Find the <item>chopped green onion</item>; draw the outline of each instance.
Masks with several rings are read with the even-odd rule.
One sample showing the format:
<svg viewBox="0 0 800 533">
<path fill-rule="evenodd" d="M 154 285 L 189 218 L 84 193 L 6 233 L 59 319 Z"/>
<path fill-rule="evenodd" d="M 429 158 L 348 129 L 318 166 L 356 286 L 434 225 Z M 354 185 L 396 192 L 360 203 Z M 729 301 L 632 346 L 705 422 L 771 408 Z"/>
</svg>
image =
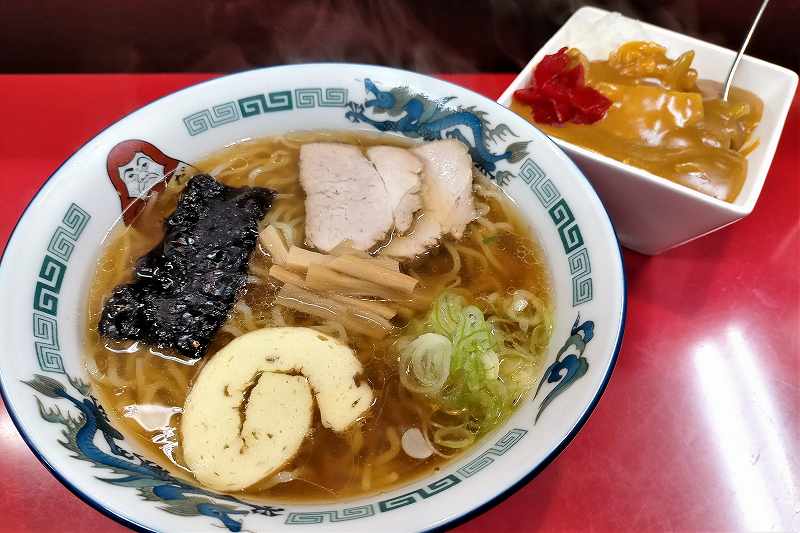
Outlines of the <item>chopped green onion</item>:
<svg viewBox="0 0 800 533">
<path fill-rule="evenodd" d="M 406 388 L 415 392 L 432 393 L 440 390 L 446 381 L 450 372 L 452 345 L 447 337 L 434 333 L 425 333 L 415 339 L 401 350 L 401 380 Z"/>
<path fill-rule="evenodd" d="M 449 290 L 442 293 L 435 299 L 425 319 L 412 321 L 408 326 L 409 335 L 398 342 L 400 358 L 400 379 L 406 390 L 429 397 L 433 413 L 443 413 L 454 419 L 440 424 L 430 419 L 425 426 L 425 434 L 436 448 L 458 449 L 468 446 L 479 436 L 496 426 L 534 385 L 538 377 L 534 363 L 549 339 L 552 320 L 550 311 L 536 295 L 524 290 L 517 290 L 509 294 L 493 293 L 469 303 L 458 291 Z"/>
</svg>

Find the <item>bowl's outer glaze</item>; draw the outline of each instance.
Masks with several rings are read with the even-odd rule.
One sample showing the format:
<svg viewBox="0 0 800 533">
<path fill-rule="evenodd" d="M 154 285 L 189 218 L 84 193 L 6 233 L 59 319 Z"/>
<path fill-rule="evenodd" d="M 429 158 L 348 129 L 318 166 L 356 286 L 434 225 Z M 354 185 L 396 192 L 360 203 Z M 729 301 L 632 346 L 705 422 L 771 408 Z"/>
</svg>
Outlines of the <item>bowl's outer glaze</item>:
<svg viewBox="0 0 800 533">
<path fill-rule="evenodd" d="M 107 128 L 64 163 L 40 190 L 17 225 L 0 264 L 0 297 L 4 303 L 0 328 L 6 355 L 0 362 L 0 382 L 8 410 L 29 446 L 54 474 L 89 504 L 133 527 L 150 530 L 285 529 L 310 528 L 346 531 L 390 529 L 421 530 L 443 526 L 496 500 L 546 466 L 580 429 L 607 384 L 621 342 L 625 302 L 622 262 L 612 225 L 592 188 L 565 154 L 525 120 L 487 99 L 462 88 L 415 73 L 365 65 L 317 64 L 260 69 L 204 82 L 158 100 Z M 256 505 L 201 490 L 137 455 L 137 445 L 116 431 L 93 400 L 81 356 L 85 299 L 103 237 L 121 215 L 121 208 L 166 175 L 167 179 L 183 171 L 185 164 L 234 141 L 304 129 L 343 129 L 348 127 L 418 138 L 459 138 L 470 146 L 474 160 L 516 200 L 545 251 L 553 279 L 556 322 L 540 388 L 503 425 L 460 458 L 424 479 L 372 497 L 320 505 L 284 504 Z"/>
<path fill-rule="evenodd" d="M 639 252 L 654 255 L 721 228 L 742 218 L 751 212 L 758 198 L 773 158 L 797 85 L 797 74 L 785 68 L 745 55 L 737 71 L 735 85 L 756 93 L 765 103 L 763 119 L 752 136 L 761 142 L 748 157 L 748 174 L 742 190 L 733 204 L 718 200 L 642 170 L 554 137 L 554 141 L 567 152 L 593 184 L 610 215 L 623 245 Z M 672 57 L 693 49 L 696 53 L 693 65 L 703 79 L 723 80 L 735 56 L 735 52 L 697 39 L 645 23 L 640 23 L 647 36 L 667 48 Z M 570 44 L 567 38 L 578 28 L 590 26 L 610 13 L 599 8 L 585 7 L 577 11 L 531 59 L 497 101 L 505 106 L 510 107 L 514 91 L 529 85 L 533 71 L 544 56 Z"/>
</svg>

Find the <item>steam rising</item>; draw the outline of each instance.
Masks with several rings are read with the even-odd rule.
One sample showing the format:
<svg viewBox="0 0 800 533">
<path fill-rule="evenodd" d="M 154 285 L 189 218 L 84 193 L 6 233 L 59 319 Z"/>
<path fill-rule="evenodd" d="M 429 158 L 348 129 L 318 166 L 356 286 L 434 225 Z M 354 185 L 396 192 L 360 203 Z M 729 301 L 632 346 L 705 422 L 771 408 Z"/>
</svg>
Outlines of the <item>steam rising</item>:
<svg viewBox="0 0 800 533">
<path fill-rule="evenodd" d="M 259 41 L 253 49 L 245 42 L 243 47 L 229 46 L 212 51 L 196 65 L 196 71 L 223 61 L 241 67 L 264 64 L 262 57 L 267 56 L 276 63 L 293 63 L 311 61 L 342 61 L 401 66 L 424 72 L 440 69 L 446 64 L 448 70 L 465 72 L 476 70 L 468 51 L 457 48 L 458 40 L 421 23 L 414 10 L 436 11 L 456 2 L 433 2 L 428 7 L 407 2 L 375 0 L 302 0 L 286 3 L 278 9 L 267 9 L 274 4 L 255 0 L 240 0 L 214 4 L 209 6 L 211 19 L 222 17 L 224 26 L 241 24 L 241 13 L 246 12 L 254 13 L 246 33 L 251 36 L 257 34 Z"/>
<path fill-rule="evenodd" d="M 348 61 L 388 65 L 426 72 L 512 72 L 524 64 L 580 6 L 592 4 L 731 48 L 737 49 L 761 0 L 743 0 L 731 3 L 727 0 L 670 0 L 658 2 L 647 0 L 251 0 L 164 2 L 119 2 L 99 10 L 90 3 L 78 10 L 71 0 L 47 1 L 47 17 L 42 17 L 40 2 L 0 2 L 0 20 L 14 20 L 7 32 L 0 33 L 0 72 L 123 72 L 232 71 L 261 66 L 310 61 Z M 770 30 L 757 33 L 749 49 L 750 54 L 796 69 L 800 57 L 794 22 L 800 15 L 800 1 L 772 2 L 760 26 Z"/>
</svg>

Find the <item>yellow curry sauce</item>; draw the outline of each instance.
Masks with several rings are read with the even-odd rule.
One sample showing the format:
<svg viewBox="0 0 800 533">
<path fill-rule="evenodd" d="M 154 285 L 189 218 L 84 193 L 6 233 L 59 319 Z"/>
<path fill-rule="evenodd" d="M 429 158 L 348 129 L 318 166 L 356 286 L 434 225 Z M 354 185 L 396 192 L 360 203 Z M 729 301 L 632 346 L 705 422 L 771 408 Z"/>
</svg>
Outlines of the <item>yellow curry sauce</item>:
<svg viewBox="0 0 800 533">
<path fill-rule="evenodd" d="M 747 155 L 757 144 L 747 142 L 762 117 L 763 103 L 755 94 L 742 89 L 732 88 L 727 102 L 721 102 L 721 83 L 697 79 L 697 73 L 691 66 L 695 52 L 688 51 L 673 61 L 667 57 L 665 48 L 655 43 L 634 41 L 626 43 L 610 54 L 607 61 L 589 61 L 575 48 L 567 52 L 574 61 L 583 63 L 587 84 L 603 94 L 613 102 L 605 117 L 593 124 L 535 124 L 548 134 L 643 169 L 716 198 L 732 202 L 741 189 L 747 173 Z M 511 109 L 532 121 L 531 108 L 514 98 Z"/>
</svg>

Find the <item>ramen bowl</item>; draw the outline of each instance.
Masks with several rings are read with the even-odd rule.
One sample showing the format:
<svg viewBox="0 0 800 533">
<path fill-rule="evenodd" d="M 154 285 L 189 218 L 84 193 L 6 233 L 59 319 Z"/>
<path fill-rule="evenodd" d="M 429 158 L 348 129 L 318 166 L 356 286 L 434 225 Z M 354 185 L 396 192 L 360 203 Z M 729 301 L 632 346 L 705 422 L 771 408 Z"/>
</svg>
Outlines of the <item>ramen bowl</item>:
<svg viewBox="0 0 800 533">
<path fill-rule="evenodd" d="M 59 480 L 91 506 L 130 527 L 153 531 L 328 530 L 348 531 L 425 530 L 446 526 L 493 504 L 538 473 L 562 451 L 587 420 L 609 380 L 621 342 L 625 311 L 625 289 L 620 251 L 610 220 L 588 181 L 559 148 L 525 120 L 492 101 L 457 86 L 415 73 L 373 66 L 342 64 L 314 64 L 276 67 L 235 74 L 196 85 L 153 102 L 106 129 L 67 160 L 40 189 L 15 228 L 0 265 L 0 331 L 7 356 L 0 360 L 0 380 L 7 409 L 31 450 Z M 214 492 L 173 476 L 147 458 L 146 452 L 111 422 L 94 396 L 82 359 L 86 298 L 104 238 L 127 207 L 166 177 L 174 176 L 210 152 L 243 139 L 320 129 L 379 131 L 411 138 L 460 138 L 467 144 L 483 174 L 496 181 L 519 207 L 527 224 L 541 245 L 552 278 L 554 326 L 539 384 L 503 424 L 439 470 L 388 491 L 352 499 L 316 504 L 248 500 Z"/>
<path fill-rule="evenodd" d="M 554 141 L 569 155 L 592 182 L 610 214 L 622 245 L 644 254 L 655 255 L 736 222 L 752 212 L 765 182 L 797 85 L 798 75 L 785 68 L 745 55 L 740 62 L 733 85 L 754 92 L 764 103 L 763 117 L 751 137 L 759 143 L 748 156 L 747 174 L 741 190 L 732 203 L 718 199 L 594 151 L 554 137 Z M 579 39 L 589 42 L 591 37 L 623 40 L 653 40 L 667 48 L 670 58 L 691 50 L 696 51 L 693 65 L 700 78 L 720 81 L 724 80 L 737 52 L 691 37 L 619 15 L 615 19 L 608 11 L 592 7 L 583 7 L 574 14 L 531 59 L 497 101 L 510 107 L 515 91 L 529 85 L 533 71 L 546 54 L 553 54 L 562 47 L 572 45 Z"/>
</svg>

